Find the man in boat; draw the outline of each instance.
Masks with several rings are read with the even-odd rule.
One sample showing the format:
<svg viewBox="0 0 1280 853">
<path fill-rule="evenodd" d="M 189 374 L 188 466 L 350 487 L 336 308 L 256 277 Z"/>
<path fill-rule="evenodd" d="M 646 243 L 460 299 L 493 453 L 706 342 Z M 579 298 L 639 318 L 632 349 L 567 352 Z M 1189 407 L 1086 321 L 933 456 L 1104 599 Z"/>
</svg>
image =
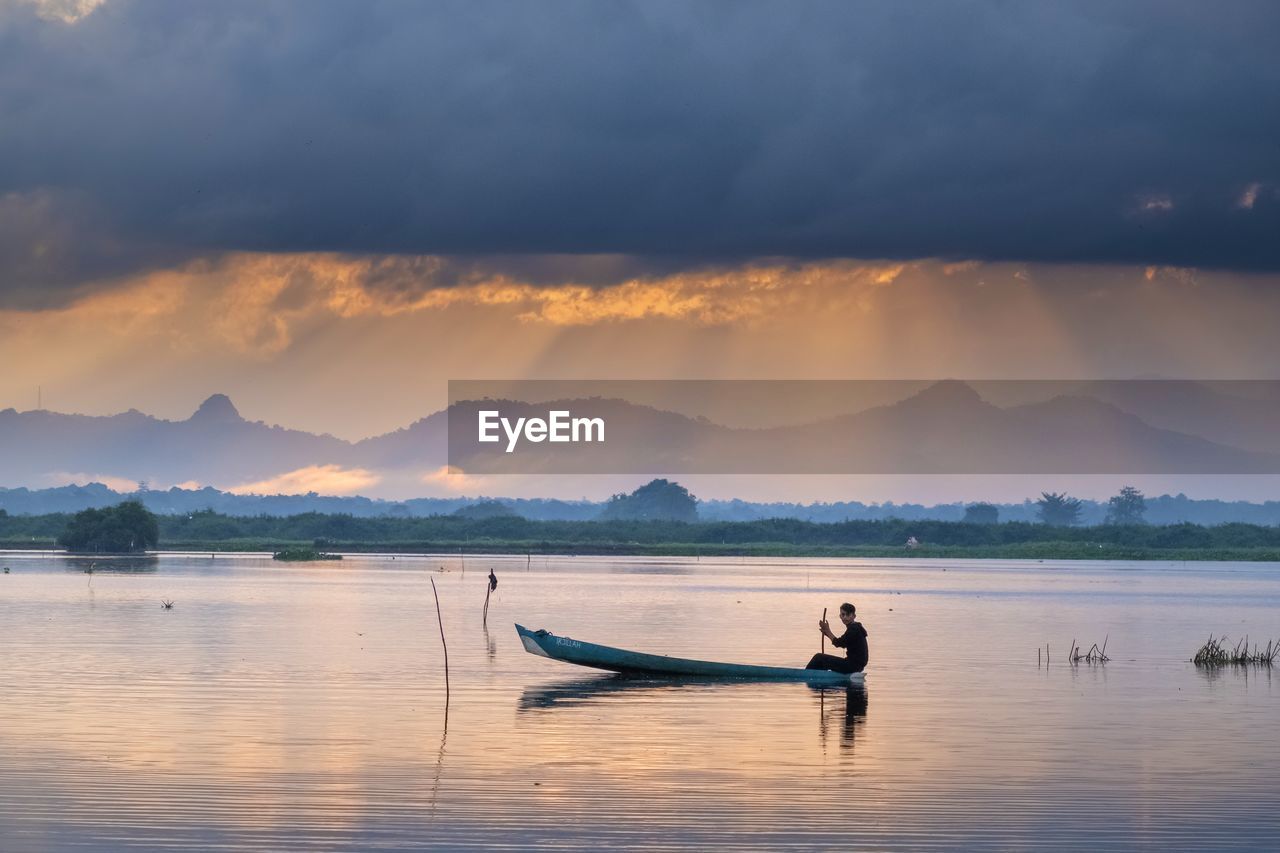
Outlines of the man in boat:
<svg viewBox="0 0 1280 853">
<path fill-rule="evenodd" d="M 856 609 L 853 604 L 847 602 L 840 605 L 839 618 L 846 627 L 844 634 L 838 637 L 833 633 L 827 621 L 823 619 L 818 622 L 821 633 L 831 641 L 833 646 L 845 649 L 845 657 L 825 654 L 815 654 L 805 668 L 827 670 L 845 673 L 863 672 L 867 664 L 869 656 L 866 629 L 855 619 Z"/>
</svg>

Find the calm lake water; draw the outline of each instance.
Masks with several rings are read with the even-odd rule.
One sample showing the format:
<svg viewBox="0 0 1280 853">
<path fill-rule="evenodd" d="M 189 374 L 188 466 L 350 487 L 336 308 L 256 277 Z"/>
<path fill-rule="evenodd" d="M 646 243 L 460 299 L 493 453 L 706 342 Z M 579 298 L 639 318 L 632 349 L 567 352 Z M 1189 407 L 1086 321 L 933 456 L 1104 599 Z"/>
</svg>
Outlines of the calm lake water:
<svg viewBox="0 0 1280 853">
<path fill-rule="evenodd" d="M 3 554 L 0 596 L 0 850 L 385 850 L 444 848 L 957 849 L 1093 848 L 1273 849 L 1280 827 L 1280 674 L 1256 669 L 1201 673 L 1187 661 L 1209 634 L 1280 638 L 1280 566 L 1273 564 L 1154 564 L 963 561 L 532 558 L 422 558 L 358 557 L 331 564 L 287 565 L 256 557 L 165 556 L 157 560 L 96 565 L 56 557 Z M 871 636 L 866 692 L 777 684 L 629 682 L 528 654 L 511 623 L 639 650 L 728 661 L 801 666 L 819 647 L 816 619 L 852 599 Z M 1085 648 L 1106 638 L 1111 663 L 1071 667 L 1063 659 L 1073 637 Z M 453 684 L 445 731 L 445 684 L 431 578 L 439 588 Z M 484 629 L 482 611 L 489 568 L 501 579 Z M 1037 666 L 1037 648 L 1049 643 L 1051 663 Z"/>
</svg>

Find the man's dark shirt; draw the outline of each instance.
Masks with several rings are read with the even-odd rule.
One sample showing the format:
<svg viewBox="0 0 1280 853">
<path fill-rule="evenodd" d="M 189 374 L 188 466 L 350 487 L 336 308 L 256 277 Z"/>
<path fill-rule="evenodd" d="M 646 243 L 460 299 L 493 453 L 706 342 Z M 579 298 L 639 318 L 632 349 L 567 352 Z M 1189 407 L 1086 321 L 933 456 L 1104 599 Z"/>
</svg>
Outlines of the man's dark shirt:
<svg viewBox="0 0 1280 853">
<path fill-rule="evenodd" d="M 855 668 L 855 671 L 860 671 L 866 668 L 869 657 L 867 638 L 867 632 L 861 623 L 855 621 L 849 625 L 843 636 L 831 640 L 834 647 L 846 648 L 846 657 Z"/>
</svg>

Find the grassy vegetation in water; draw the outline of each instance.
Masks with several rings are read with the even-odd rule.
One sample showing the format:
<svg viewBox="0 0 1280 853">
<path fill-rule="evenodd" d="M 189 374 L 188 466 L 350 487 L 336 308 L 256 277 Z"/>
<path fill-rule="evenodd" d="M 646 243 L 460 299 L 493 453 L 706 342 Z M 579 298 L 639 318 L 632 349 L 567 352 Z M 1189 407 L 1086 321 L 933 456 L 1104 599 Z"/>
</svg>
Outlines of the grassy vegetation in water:
<svg viewBox="0 0 1280 853">
<path fill-rule="evenodd" d="M 1211 635 L 1206 643 L 1200 648 L 1192 659 L 1193 663 L 1201 667 L 1212 668 L 1231 665 L 1238 666 L 1253 665 L 1271 667 L 1280 653 L 1280 642 L 1270 640 L 1266 647 L 1262 648 L 1255 644 L 1251 649 L 1248 637 L 1242 638 L 1234 647 L 1229 645 L 1227 637 L 1216 638 Z"/>
</svg>

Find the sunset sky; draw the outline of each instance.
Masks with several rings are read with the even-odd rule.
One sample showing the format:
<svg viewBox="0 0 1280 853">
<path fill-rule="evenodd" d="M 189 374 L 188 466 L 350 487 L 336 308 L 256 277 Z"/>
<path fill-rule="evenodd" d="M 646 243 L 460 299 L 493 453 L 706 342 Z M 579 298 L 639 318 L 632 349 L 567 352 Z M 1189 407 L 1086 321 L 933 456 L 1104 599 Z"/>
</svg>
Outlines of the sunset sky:
<svg viewBox="0 0 1280 853">
<path fill-rule="evenodd" d="M 1274 57 L 1280 10 L 1273 2 L 1000 4 L 792 3 L 623 3 L 149 2 L 145 0 L 0 0 L 0 407 L 51 409 L 104 415 L 132 408 L 182 419 L 214 391 L 228 394 L 246 417 L 351 439 L 392 431 L 444 405 L 449 378 L 1125 378 L 1278 378 L 1280 300 L 1280 64 Z"/>
</svg>

